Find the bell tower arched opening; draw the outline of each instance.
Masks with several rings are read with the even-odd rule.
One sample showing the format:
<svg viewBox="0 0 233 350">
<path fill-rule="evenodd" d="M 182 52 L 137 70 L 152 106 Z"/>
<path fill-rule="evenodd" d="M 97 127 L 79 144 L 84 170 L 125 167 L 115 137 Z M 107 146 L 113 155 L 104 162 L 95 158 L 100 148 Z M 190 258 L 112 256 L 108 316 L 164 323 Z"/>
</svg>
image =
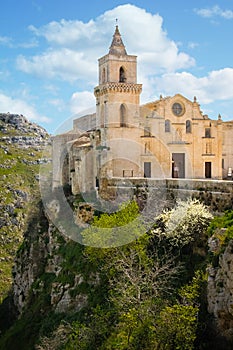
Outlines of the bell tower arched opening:
<svg viewBox="0 0 233 350">
<path fill-rule="evenodd" d="M 126 82 L 127 78 L 126 80 L 126 74 L 125 70 L 121 65 L 119 72 L 119 82 L 123 83 Z"/>
</svg>

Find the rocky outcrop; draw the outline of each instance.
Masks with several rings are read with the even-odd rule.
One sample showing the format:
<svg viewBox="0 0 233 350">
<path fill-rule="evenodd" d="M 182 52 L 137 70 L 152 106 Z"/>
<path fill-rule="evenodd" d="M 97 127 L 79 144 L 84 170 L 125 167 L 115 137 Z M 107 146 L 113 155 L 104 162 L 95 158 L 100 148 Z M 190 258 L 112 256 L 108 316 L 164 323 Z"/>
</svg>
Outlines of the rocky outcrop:
<svg viewBox="0 0 233 350">
<path fill-rule="evenodd" d="M 51 297 L 51 304 L 53 308 L 54 308 L 56 313 L 67 312 L 71 311 L 72 309 L 72 312 L 76 312 L 80 311 L 83 307 L 87 305 L 87 301 L 88 299 L 87 295 L 83 294 L 79 294 L 74 297 L 70 296 L 72 295 L 72 291 L 81 283 L 82 283 L 82 276 L 76 276 L 75 287 L 71 288 L 69 284 L 64 285 L 61 283 L 56 282 L 52 284 Z"/>
<path fill-rule="evenodd" d="M 40 137 L 46 138 L 48 134 L 46 130 L 42 127 L 35 123 L 28 121 L 28 120 L 25 116 L 17 114 L 4 113 L 0 113 L 0 121 L 4 123 L 1 124 L 1 132 L 3 133 L 7 133 L 8 131 L 8 127 L 12 127 L 17 130 L 23 133 L 27 133 L 31 132 L 37 134 L 42 136 Z"/>
<path fill-rule="evenodd" d="M 22 115 L 6 113 L 0 113 L 0 168 L 1 172 L 0 185 L 0 208 L 1 212 L 0 223 L 0 298 L 4 297 L 7 293 L 11 285 L 11 270 L 16 252 L 23 239 L 23 233 L 26 227 L 29 215 L 39 196 L 39 188 L 38 184 L 39 174 L 39 168 L 41 164 L 50 162 L 51 160 L 42 155 L 46 146 L 50 145 L 50 138 L 45 129 L 38 125 L 29 121 Z"/>
<path fill-rule="evenodd" d="M 93 289 L 99 282 L 98 274 L 92 273 L 87 278 L 77 271 L 74 274 L 65 267 L 66 262 L 61 250 L 69 244 L 71 249 L 79 244 L 71 241 L 60 233 L 47 219 L 44 215 L 42 208 L 40 213 L 37 213 L 35 221 L 29 228 L 24 239 L 24 243 L 18 252 L 13 271 L 13 287 L 14 303 L 20 315 L 24 308 L 31 304 L 30 298 L 40 298 L 41 294 L 46 293 L 46 298 L 49 299 L 49 307 L 56 313 L 70 312 L 74 313 L 79 311 L 87 305 L 88 297 L 84 292 L 78 290 L 80 286 L 82 290 L 82 284 L 88 285 Z"/>
<path fill-rule="evenodd" d="M 219 258 L 219 267 L 210 267 L 208 270 L 208 311 L 214 315 L 218 329 L 221 335 L 227 338 L 232 339 L 233 335 L 233 240 L 231 240 L 223 253 Z M 218 247 L 218 243 L 215 238 L 210 241 L 210 245 L 215 251 L 219 249 Z"/>
</svg>

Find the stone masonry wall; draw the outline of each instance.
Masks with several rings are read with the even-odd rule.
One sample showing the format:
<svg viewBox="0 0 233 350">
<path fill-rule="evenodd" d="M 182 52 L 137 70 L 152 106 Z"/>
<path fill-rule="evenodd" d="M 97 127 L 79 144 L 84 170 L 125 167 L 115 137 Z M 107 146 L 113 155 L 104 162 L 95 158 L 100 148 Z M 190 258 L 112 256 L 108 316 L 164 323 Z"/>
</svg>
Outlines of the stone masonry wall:
<svg viewBox="0 0 233 350">
<path fill-rule="evenodd" d="M 190 197 L 198 199 L 210 208 L 210 210 L 217 212 L 222 212 L 229 209 L 233 209 L 233 181 L 217 180 L 207 180 L 175 179 L 154 179 L 144 178 L 146 179 L 138 178 L 113 178 L 102 180 L 102 185 L 100 189 L 100 196 L 105 199 L 115 199 L 119 194 L 127 199 L 132 198 L 132 192 L 138 191 L 137 193 L 143 192 L 146 190 L 151 191 L 159 189 L 165 190 L 168 200 L 186 199 Z"/>
</svg>

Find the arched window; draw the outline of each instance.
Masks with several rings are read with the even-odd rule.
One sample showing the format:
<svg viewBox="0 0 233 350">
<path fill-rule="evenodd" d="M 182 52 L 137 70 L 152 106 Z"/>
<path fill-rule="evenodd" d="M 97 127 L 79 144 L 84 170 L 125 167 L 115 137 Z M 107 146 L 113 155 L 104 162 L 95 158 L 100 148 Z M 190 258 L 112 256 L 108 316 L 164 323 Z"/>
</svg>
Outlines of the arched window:
<svg viewBox="0 0 233 350">
<path fill-rule="evenodd" d="M 191 122 L 192 121 L 188 120 L 186 122 L 186 133 L 191 133 L 192 131 L 192 127 Z"/>
<path fill-rule="evenodd" d="M 119 74 L 119 82 L 126 82 L 126 76 L 125 71 L 123 67 L 120 67 Z"/>
<path fill-rule="evenodd" d="M 170 132 L 171 131 L 170 128 L 170 120 L 165 120 L 165 132 Z"/>
<path fill-rule="evenodd" d="M 126 119 L 126 107 L 122 104 L 120 107 L 120 127 L 125 127 L 127 126 Z"/>
</svg>

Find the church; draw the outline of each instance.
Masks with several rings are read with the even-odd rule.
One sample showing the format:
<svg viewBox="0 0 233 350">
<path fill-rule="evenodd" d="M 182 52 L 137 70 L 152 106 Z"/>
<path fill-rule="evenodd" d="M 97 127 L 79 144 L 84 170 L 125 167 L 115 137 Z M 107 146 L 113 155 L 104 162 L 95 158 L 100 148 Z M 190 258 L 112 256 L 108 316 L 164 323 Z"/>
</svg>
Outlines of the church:
<svg viewBox="0 0 233 350">
<path fill-rule="evenodd" d="M 232 179 L 233 157 L 233 121 L 223 121 L 220 115 L 214 120 L 203 114 L 197 99 L 195 95 L 192 101 L 178 93 L 173 96 L 164 97 L 160 95 L 159 99 L 142 105 L 140 103 L 140 95 L 142 91 L 142 84 L 137 83 L 137 56 L 128 54 L 124 44 L 117 24 L 108 53 L 99 59 L 99 81 L 94 90 L 96 101 L 96 112 L 74 120 L 72 131 L 54 138 L 54 178 L 53 187 L 67 184 L 71 185 L 73 194 L 95 190 L 101 187 L 104 179 L 119 178 L 141 178 L 166 179 L 172 178 L 185 179 L 211 179 L 215 180 Z"/>
</svg>

